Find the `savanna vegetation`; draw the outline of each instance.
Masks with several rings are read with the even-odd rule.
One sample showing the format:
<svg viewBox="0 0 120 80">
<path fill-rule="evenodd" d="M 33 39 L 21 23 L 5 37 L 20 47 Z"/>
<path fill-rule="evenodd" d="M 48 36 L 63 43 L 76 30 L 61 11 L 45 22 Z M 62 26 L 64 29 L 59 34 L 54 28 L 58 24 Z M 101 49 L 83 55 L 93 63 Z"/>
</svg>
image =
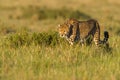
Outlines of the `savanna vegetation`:
<svg viewBox="0 0 120 80">
<path fill-rule="evenodd" d="M 0 0 L 0 80 L 119 80 L 120 78 L 120 41 L 120 10 L 119 12 L 120 4 L 120 0 L 106 0 L 102 1 L 98 0 L 61 0 Z M 68 43 L 65 39 L 60 38 L 57 32 L 57 25 L 62 23 L 69 18 L 75 18 L 79 20 L 87 20 L 92 18 L 97 19 L 99 23 L 101 28 L 101 39 L 103 39 L 103 34 L 104 30 L 108 31 L 110 36 L 109 41 L 109 48 L 103 47 L 99 48 L 95 47 L 94 43 L 87 46 L 83 46 L 83 47 L 78 44 L 71 46 Z"/>
</svg>

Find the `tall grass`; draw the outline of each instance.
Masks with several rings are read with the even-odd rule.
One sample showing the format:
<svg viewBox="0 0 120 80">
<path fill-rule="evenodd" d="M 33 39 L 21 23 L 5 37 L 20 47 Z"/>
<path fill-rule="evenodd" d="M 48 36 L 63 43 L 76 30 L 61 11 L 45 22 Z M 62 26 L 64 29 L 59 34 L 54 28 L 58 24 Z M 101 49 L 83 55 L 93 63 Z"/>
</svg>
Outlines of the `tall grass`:
<svg viewBox="0 0 120 80">
<path fill-rule="evenodd" d="M 1 0 L 0 4 L 5 3 L 2 5 L 0 5 L 0 16 L 1 14 L 0 21 L 0 80 L 119 80 L 120 78 L 120 44 L 119 46 L 120 40 L 119 36 L 120 34 L 120 30 L 119 15 L 120 11 L 118 10 L 120 6 L 119 5 L 119 1 L 112 0 L 98 1 L 100 0 L 86 1 L 82 1 L 72 0 L 74 1 L 66 0 L 62 1 L 56 0 L 51 0 L 49 4 L 48 0 L 41 0 L 40 2 L 42 1 L 44 6 L 40 6 L 36 7 L 38 3 L 32 3 L 32 7 L 27 5 L 31 2 L 33 2 L 34 1 L 27 0 L 21 1 L 23 0 L 17 0 L 23 4 L 18 3 L 13 0 Z M 59 37 L 58 33 L 53 30 L 56 30 L 56 25 L 59 23 L 64 22 L 64 17 L 69 18 L 75 18 L 80 20 L 85 19 L 93 18 L 97 19 L 100 24 L 101 28 L 101 33 L 103 32 L 104 28 L 107 29 L 110 35 L 109 42 L 110 48 L 106 49 L 104 46 L 100 48 L 97 48 L 94 44 L 87 46 L 83 46 L 83 47 L 78 44 L 76 44 L 72 46 L 70 46 L 66 40 Z M 58 6 L 54 8 L 51 8 L 51 4 L 56 5 Z M 39 32 L 32 31 L 37 28 Z M 25 28 L 21 29 L 19 29 L 23 26 L 27 26 Z M 42 32 L 44 28 L 47 32 Z M 28 1 L 29 3 L 23 3 Z M 11 5 L 13 7 L 8 7 Z M 75 8 L 74 10 L 72 9 Z M 106 27 L 101 27 L 104 26 Z"/>
<path fill-rule="evenodd" d="M 119 67 L 120 69 L 119 60 L 120 62 L 119 53 L 119 48 L 120 46 L 115 43 L 120 41 L 115 36 L 114 39 L 111 39 L 113 43 L 110 43 L 111 51 L 108 51 L 103 48 L 97 48 L 96 49 L 94 45 L 87 46 L 83 46 L 83 47 L 79 45 L 70 46 L 66 40 L 60 38 L 57 32 L 49 32 L 37 33 L 29 32 L 25 30 L 25 31 L 18 32 L 13 34 L 7 34 L 4 38 L 4 36 L 0 38 L 0 49 L 1 53 L 0 58 L 0 79 L 3 80 L 10 80 L 14 79 L 15 80 L 19 80 L 23 79 L 26 80 L 30 79 L 37 80 L 41 79 L 46 80 L 52 80 L 57 79 L 55 80 L 60 80 L 67 79 L 65 80 L 74 79 L 80 79 L 84 80 L 85 79 L 89 80 L 93 80 L 100 79 L 98 80 L 107 79 L 119 79 Z"/>
<path fill-rule="evenodd" d="M 106 52 L 102 49 L 96 49 L 92 46 L 83 46 L 85 47 L 76 46 L 62 45 L 64 44 L 57 45 L 56 43 L 56 46 L 52 47 L 53 46 L 37 45 L 23 45 L 16 48 L 10 46 L 10 47 L 1 46 L 0 51 L 1 51 L 0 60 L 0 69 L 1 73 L 0 78 L 3 80 L 10 80 L 15 79 L 19 80 L 23 79 L 25 80 L 32 79 L 36 80 L 38 79 L 51 80 L 55 79 L 58 80 L 67 79 L 65 80 L 74 79 L 88 79 L 86 80 L 94 79 L 92 80 L 101 79 L 99 80 L 106 79 L 119 79 L 119 61 L 120 61 L 118 49 L 120 48 L 114 47 L 117 49 L 112 49 L 113 53 Z M 19 43 L 19 40 L 15 40 L 18 41 Z M 15 43 L 13 42 L 12 42 L 13 44 Z M 17 37 L 12 37 L 15 38 Z"/>
<path fill-rule="evenodd" d="M 23 32 L 19 32 L 14 34 L 10 34 L 4 38 L 3 42 L 3 46 L 13 47 L 14 48 L 24 46 L 36 45 L 43 46 L 49 46 L 53 47 L 58 45 L 63 44 L 66 42 L 67 42 L 67 41 L 59 37 L 58 33 L 56 32 L 50 32 L 46 33 L 48 32 L 39 33 L 24 31 Z"/>
</svg>

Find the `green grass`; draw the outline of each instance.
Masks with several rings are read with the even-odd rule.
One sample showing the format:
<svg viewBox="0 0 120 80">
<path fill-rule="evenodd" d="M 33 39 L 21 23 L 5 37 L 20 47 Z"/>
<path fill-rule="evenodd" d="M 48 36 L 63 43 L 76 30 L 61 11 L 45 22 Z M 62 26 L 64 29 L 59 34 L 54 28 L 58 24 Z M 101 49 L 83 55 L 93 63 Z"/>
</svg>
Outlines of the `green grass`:
<svg viewBox="0 0 120 80">
<path fill-rule="evenodd" d="M 112 51 L 109 51 L 103 48 L 94 48 L 95 45 L 87 46 L 82 47 L 79 45 L 70 46 L 66 40 L 60 38 L 56 32 L 42 33 L 35 33 L 29 32 L 25 30 L 18 33 L 10 34 L 1 39 L 1 45 L 0 51 L 1 49 L 0 64 L 1 75 L 0 77 L 2 80 L 6 80 L 10 79 L 10 80 L 14 79 L 21 80 L 22 78 L 26 80 L 29 79 L 40 79 L 51 80 L 55 79 L 60 80 L 64 79 L 62 77 L 65 79 L 101 79 L 101 80 L 107 77 L 109 77 L 106 79 L 119 78 L 119 72 L 116 70 L 119 70 L 119 64 L 116 63 L 119 62 L 119 52 L 116 51 L 119 50 L 114 48 L 108 49 Z M 117 66 L 117 67 L 114 66 L 118 65 Z M 60 77 L 59 79 L 57 78 Z"/>
<path fill-rule="evenodd" d="M 19 32 L 12 34 L 10 34 L 4 38 L 3 43 L 5 44 L 1 44 L 9 47 L 14 47 L 14 48 L 23 46 L 27 45 L 26 46 L 34 45 L 33 44 L 35 45 L 44 46 L 56 46 L 60 44 L 62 44 L 63 41 L 66 41 L 59 37 L 59 36 L 57 32 L 51 32 L 47 33 L 45 32 L 41 33 L 29 32 L 25 30 L 26 31 Z"/>
<path fill-rule="evenodd" d="M 106 78 L 109 79 L 116 78 L 114 79 L 119 79 L 119 64 L 118 64 L 120 60 L 119 56 L 119 52 L 117 52 L 117 49 L 113 50 L 116 53 L 107 53 L 101 50 L 94 50 L 94 47 L 84 47 L 80 48 L 79 46 L 72 47 L 63 45 L 60 45 L 56 47 L 37 46 L 33 45 L 29 46 L 29 47 L 25 45 L 18 48 L 4 47 L 0 48 L 1 50 L 0 63 L 1 61 L 1 79 L 4 80 L 10 80 L 14 79 L 21 80 L 21 77 L 26 80 L 29 79 L 37 79 L 54 80 L 52 79 L 62 80 L 63 78 L 68 80 L 69 79 L 99 79 L 101 80 Z"/>
<path fill-rule="evenodd" d="M 1 0 L 0 5 L 0 16 L 1 14 L 0 21 L 0 80 L 119 80 L 120 78 L 120 41 L 120 30 L 119 25 L 120 27 L 120 21 L 119 0 L 113 1 L 115 0 L 108 0 L 100 1 L 98 0 L 86 1 L 72 0 L 74 1 L 66 0 L 51 0 L 49 3 L 48 0 L 43 0 L 36 2 L 28 0 L 18 0 L 18 3 L 14 0 L 8 1 L 10 0 Z M 103 31 L 106 30 L 109 32 L 110 36 L 109 40 L 110 46 L 109 50 L 103 47 L 97 49 L 94 44 L 92 45 L 82 47 L 78 44 L 71 47 L 65 39 L 60 38 L 57 32 L 57 25 L 63 23 L 66 19 L 71 17 L 76 18 L 79 20 L 86 20 L 90 18 L 96 18 L 100 24 L 101 28 L 101 39 L 103 39 Z M 15 4 L 21 3 L 18 5 Z"/>
</svg>

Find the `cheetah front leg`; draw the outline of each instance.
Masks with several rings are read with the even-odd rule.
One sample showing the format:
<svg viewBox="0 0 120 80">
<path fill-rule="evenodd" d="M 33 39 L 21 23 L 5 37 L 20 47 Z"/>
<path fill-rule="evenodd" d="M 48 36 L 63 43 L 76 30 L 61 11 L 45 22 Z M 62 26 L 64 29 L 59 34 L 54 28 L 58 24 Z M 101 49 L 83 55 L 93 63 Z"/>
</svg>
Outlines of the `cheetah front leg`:
<svg viewBox="0 0 120 80">
<path fill-rule="evenodd" d="M 75 41 L 76 35 L 71 35 L 69 39 L 68 38 L 68 42 L 71 44 L 69 45 L 73 45 Z"/>
<path fill-rule="evenodd" d="M 79 28 L 78 23 L 73 23 L 69 26 L 72 26 L 72 32 L 71 30 L 72 33 L 68 39 L 67 39 L 71 46 L 72 45 L 73 45 L 77 36 L 77 31 Z"/>
</svg>

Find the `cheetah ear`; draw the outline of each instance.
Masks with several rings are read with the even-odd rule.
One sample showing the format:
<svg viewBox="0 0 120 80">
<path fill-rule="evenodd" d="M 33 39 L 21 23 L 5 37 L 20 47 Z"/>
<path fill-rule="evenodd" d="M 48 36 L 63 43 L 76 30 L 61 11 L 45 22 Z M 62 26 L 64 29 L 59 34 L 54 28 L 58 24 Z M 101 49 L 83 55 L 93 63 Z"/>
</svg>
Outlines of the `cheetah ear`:
<svg viewBox="0 0 120 80">
<path fill-rule="evenodd" d="M 66 18 L 66 23 L 69 23 L 70 18 Z"/>
<path fill-rule="evenodd" d="M 59 23 L 58 28 L 61 26 Z"/>
</svg>

